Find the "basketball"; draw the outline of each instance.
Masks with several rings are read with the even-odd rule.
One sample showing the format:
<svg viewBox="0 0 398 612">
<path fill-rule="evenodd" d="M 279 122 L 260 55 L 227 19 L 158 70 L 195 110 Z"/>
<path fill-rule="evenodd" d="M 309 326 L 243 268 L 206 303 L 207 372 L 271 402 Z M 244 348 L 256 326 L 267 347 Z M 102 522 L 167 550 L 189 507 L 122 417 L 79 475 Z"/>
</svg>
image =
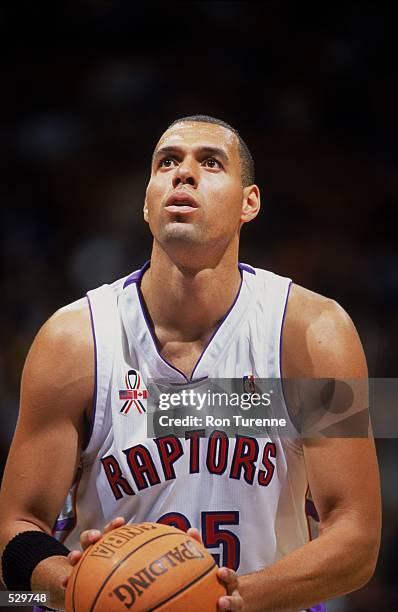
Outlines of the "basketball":
<svg viewBox="0 0 398 612">
<path fill-rule="evenodd" d="M 66 612 L 115 612 L 130 609 L 134 612 L 148 612 L 154 610 L 178 612 L 194 611 L 207 612 L 216 612 L 219 597 L 226 594 L 226 589 L 216 576 L 218 567 L 210 553 L 194 539 L 182 531 L 171 526 L 149 522 L 145 523 L 125 525 L 106 534 L 100 540 L 85 551 L 79 563 L 75 566 L 69 579 L 66 594 Z"/>
</svg>

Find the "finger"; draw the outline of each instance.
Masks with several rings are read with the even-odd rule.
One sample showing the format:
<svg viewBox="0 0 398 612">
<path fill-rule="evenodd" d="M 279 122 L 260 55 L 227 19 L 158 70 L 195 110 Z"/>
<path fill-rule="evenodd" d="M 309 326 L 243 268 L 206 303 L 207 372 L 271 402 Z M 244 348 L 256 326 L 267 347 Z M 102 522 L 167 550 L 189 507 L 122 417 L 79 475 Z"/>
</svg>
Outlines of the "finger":
<svg viewBox="0 0 398 612">
<path fill-rule="evenodd" d="M 92 529 L 90 530 L 86 530 L 81 533 L 80 539 L 80 543 L 83 550 L 84 550 L 89 546 L 93 544 L 97 541 L 102 537 L 102 535 L 100 531 L 96 529 Z"/>
<path fill-rule="evenodd" d="M 74 550 L 70 552 L 67 557 L 71 565 L 73 566 L 77 564 L 81 558 L 83 553 L 82 552 L 77 550 Z"/>
<path fill-rule="evenodd" d="M 61 586 L 65 589 L 67 588 L 68 582 L 71 575 L 71 573 L 63 579 L 61 583 Z"/>
<path fill-rule="evenodd" d="M 218 570 L 217 574 L 220 580 L 224 583 L 227 588 L 228 594 L 231 595 L 233 591 L 238 588 L 238 577 L 236 572 L 226 567 L 222 567 Z"/>
<path fill-rule="evenodd" d="M 112 530 L 120 527 L 125 524 L 125 519 L 119 516 L 114 519 L 104 527 L 104 532 L 102 533 L 96 529 L 87 530 L 83 531 L 80 537 L 80 543 L 83 549 L 83 550 L 96 542 L 102 537 L 103 533 L 107 533 Z"/>
<path fill-rule="evenodd" d="M 196 528 L 190 528 L 187 530 L 187 534 L 194 539 L 203 545 L 203 543 L 202 538 L 198 529 Z"/>
<path fill-rule="evenodd" d="M 230 596 L 224 596 L 219 599 L 218 604 L 218 610 L 230 610 L 234 612 L 241 612 L 243 609 L 243 600 L 239 593 L 236 591 L 234 595 Z"/>
<path fill-rule="evenodd" d="M 105 525 L 103 533 L 106 533 L 122 526 L 125 524 L 125 520 L 123 517 L 119 516 L 114 519 L 109 523 Z"/>
</svg>

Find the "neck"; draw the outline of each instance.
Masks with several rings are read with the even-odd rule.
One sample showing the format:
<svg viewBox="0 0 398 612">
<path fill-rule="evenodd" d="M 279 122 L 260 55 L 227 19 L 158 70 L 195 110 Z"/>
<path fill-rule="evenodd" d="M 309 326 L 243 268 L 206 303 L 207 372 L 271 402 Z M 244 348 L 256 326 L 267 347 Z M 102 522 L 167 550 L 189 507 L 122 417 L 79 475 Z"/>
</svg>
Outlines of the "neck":
<svg viewBox="0 0 398 612">
<path fill-rule="evenodd" d="M 173 261 L 170 257 L 156 242 L 152 252 L 151 265 L 144 275 L 141 284 L 141 290 L 155 330 L 161 330 L 173 334 L 176 339 L 191 341 L 204 339 L 208 337 L 227 312 L 234 302 L 241 283 L 241 277 L 238 267 L 237 249 L 227 250 L 219 260 L 206 267 L 197 268 L 184 266 Z"/>
</svg>

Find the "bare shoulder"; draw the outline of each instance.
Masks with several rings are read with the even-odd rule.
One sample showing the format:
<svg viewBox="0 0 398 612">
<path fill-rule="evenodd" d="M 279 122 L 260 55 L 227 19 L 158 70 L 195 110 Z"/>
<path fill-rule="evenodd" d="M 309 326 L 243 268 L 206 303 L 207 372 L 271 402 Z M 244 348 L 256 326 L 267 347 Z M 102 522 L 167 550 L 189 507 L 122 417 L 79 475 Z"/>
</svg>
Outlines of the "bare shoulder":
<svg viewBox="0 0 398 612">
<path fill-rule="evenodd" d="M 356 329 L 349 315 L 336 301 L 294 284 L 291 289 L 288 302 L 284 324 L 282 352 L 283 358 L 282 367 L 284 377 L 323 377 L 334 376 L 344 378 L 353 378 L 366 376 L 366 362 L 361 343 Z"/>
<path fill-rule="evenodd" d="M 64 307 L 55 312 L 44 324 L 38 333 L 33 343 L 28 356 L 28 360 L 32 353 L 36 356 L 41 355 L 44 360 L 58 358 L 63 360 L 65 364 L 69 362 L 73 363 L 76 357 L 80 358 L 79 367 L 83 367 L 87 358 L 93 357 L 94 345 L 89 307 L 87 299 L 83 298 Z"/>
<path fill-rule="evenodd" d="M 46 322 L 39 331 L 31 347 L 26 360 L 22 378 L 21 409 L 27 404 L 30 409 L 39 404 L 43 405 L 53 403 L 56 395 L 56 404 L 61 407 L 63 398 L 69 400 L 68 405 L 80 412 L 87 409 L 91 402 L 94 384 L 94 344 L 89 307 L 86 297 L 66 306 L 55 312 Z"/>
<path fill-rule="evenodd" d="M 52 336 L 52 339 L 62 343 L 64 342 L 68 344 L 70 349 L 77 348 L 83 351 L 85 347 L 89 349 L 93 347 L 93 338 L 89 305 L 87 298 L 82 298 L 57 310 L 48 320 L 39 332 L 41 334 Z"/>
</svg>

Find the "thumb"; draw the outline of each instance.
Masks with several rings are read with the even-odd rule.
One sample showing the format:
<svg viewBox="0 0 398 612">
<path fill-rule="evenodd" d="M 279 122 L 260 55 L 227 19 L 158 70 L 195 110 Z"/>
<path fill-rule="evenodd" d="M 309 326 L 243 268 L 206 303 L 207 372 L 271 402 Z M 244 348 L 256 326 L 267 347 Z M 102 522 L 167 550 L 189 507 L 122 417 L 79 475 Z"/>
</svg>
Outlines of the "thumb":
<svg viewBox="0 0 398 612">
<path fill-rule="evenodd" d="M 198 542 L 203 545 L 203 543 L 199 530 L 196 528 L 190 528 L 187 530 L 187 534 Z"/>
</svg>

